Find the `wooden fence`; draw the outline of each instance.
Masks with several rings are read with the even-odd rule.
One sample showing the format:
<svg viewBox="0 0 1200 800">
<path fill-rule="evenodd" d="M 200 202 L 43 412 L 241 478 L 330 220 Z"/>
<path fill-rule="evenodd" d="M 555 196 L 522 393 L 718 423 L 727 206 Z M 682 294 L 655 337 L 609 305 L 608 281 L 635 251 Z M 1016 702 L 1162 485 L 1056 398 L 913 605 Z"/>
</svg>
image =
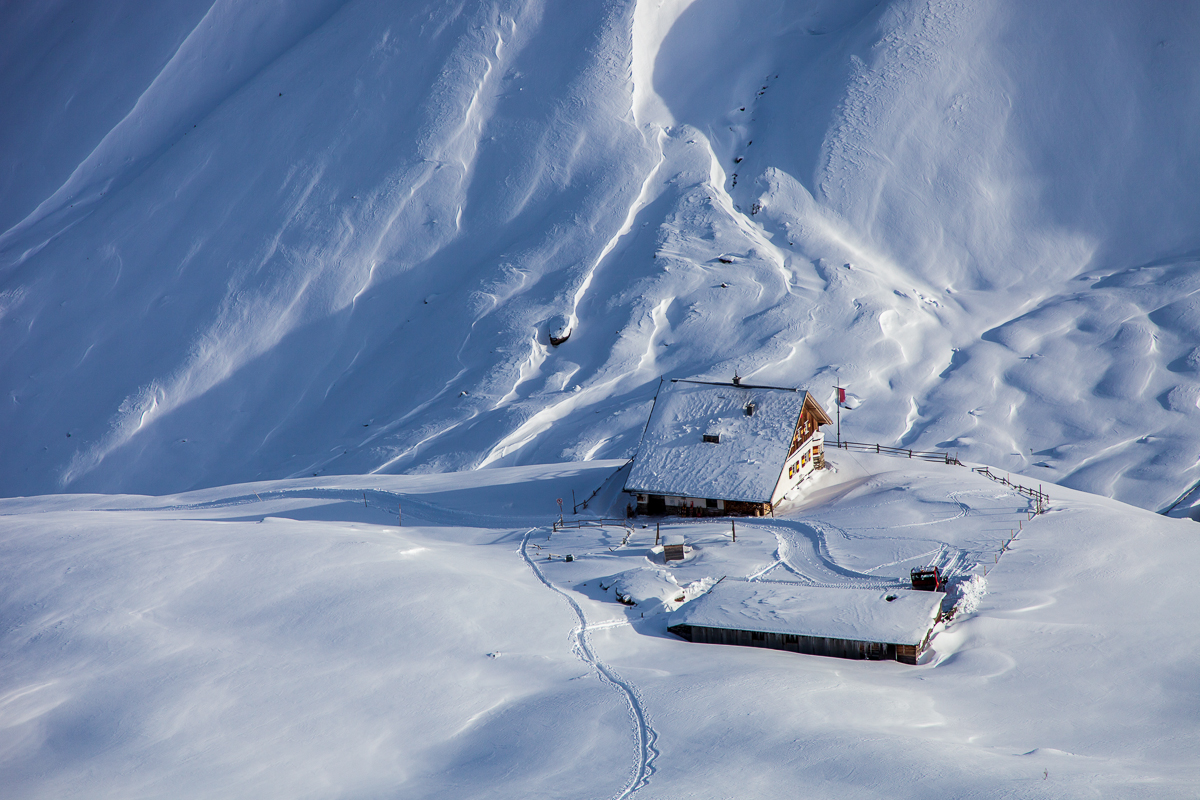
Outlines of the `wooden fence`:
<svg viewBox="0 0 1200 800">
<path fill-rule="evenodd" d="M 868 452 L 898 457 L 904 457 L 961 466 L 966 466 L 954 455 L 947 452 L 933 451 L 917 451 L 912 449 L 887 446 L 877 443 L 866 443 L 843 441 L 837 441 L 831 445 L 836 448 L 849 451 Z M 972 471 L 1004 485 L 1034 501 L 1036 514 L 1044 513 L 1049 504 L 1049 495 L 1042 491 L 1040 486 L 1036 489 L 1012 482 L 1008 477 L 1002 477 L 986 467 L 972 467 Z"/>
<path fill-rule="evenodd" d="M 1014 483 L 1006 477 L 1002 477 L 992 472 L 987 466 L 972 468 L 972 472 L 985 476 L 1012 489 L 1018 493 L 1031 499 L 1035 504 L 1035 514 L 1042 514 L 1049 505 L 1049 495 L 1041 491 L 1041 487 L 1035 489 Z"/>
<path fill-rule="evenodd" d="M 904 448 L 885 446 L 878 443 L 866 443 L 843 441 L 832 443 L 835 448 L 850 451 L 866 452 L 931 461 L 963 466 L 957 456 L 946 452 L 932 451 L 920 451 Z M 826 442 L 827 448 L 830 443 Z"/>
<path fill-rule="evenodd" d="M 595 527 L 622 527 L 628 530 L 632 530 L 632 524 L 628 519 L 606 518 L 584 518 L 586 519 L 558 520 L 554 521 L 552 528 L 553 532 L 570 528 Z"/>
</svg>

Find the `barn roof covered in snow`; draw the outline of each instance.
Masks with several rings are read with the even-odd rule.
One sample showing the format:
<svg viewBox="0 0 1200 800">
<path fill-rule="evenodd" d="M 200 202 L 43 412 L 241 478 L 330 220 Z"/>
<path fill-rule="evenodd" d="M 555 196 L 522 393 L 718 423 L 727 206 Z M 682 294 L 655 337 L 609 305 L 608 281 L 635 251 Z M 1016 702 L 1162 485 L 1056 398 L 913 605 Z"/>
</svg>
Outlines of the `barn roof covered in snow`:
<svg viewBox="0 0 1200 800">
<path fill-rule="evenodd" d="M 770 502 L 787 457 L 799 417 L 806 402 L 810 402 L 815 414 L 824 423 L 830 421 L 824 411 L 804 390 L 783 388 L 673 380 L 660 387 L 625 489 L 630 492 L 751 502 Z M 753 403 L 753 414 L 747 414 L 747 406 Z"/>
<path fill-rule="evenodd" d="M 904 645 L 921 645 L 935 621 L 945 593 L 924 591 L 820 587 L 793 583 L 723 580 L 708 593 L 684 605 L 669 616 L 668 628 L 684 625 L 710 628 L 821 637 L 836 639 Z"/>
</svg>

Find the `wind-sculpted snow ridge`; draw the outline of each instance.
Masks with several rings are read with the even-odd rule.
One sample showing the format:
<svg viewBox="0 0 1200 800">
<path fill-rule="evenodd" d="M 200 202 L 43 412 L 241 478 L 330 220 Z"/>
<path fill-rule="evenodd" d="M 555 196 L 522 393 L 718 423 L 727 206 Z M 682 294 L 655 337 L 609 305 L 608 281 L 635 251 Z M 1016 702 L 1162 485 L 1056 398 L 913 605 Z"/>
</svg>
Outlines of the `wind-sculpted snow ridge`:
<svg viewBox="0 0 1200 800">
<path fill-rule="evenodd" d="M 268 478 L 437 471 L 627 456 L 635 449 L 659 376 L 748 379 L 809 388 L 825 403 L 840 383 L 859 404 L 841 421 L 851 439 L 957 451 L 960 457 L 1161 510 L 1200 478 L 1200 310 L 1196 269 L 1200 243 L 1200 64 L 1200 17 L 1189 6 L 888 0 L 773 2 L 593 0 L 565 7 L 528 0 L 501 0 L 471 7 L 294 0 L 283 13 L 240 2 L 125 9 L 117 24 L 81 2 L 0 10 L 0 97 L 9 113 L 0 138 L 0 422 L 5 448 L 0 494 L 70 491 L 166 492 Z M 552 347 L 547 326 L 567 319 L 571 338 Z"/>
</svg>

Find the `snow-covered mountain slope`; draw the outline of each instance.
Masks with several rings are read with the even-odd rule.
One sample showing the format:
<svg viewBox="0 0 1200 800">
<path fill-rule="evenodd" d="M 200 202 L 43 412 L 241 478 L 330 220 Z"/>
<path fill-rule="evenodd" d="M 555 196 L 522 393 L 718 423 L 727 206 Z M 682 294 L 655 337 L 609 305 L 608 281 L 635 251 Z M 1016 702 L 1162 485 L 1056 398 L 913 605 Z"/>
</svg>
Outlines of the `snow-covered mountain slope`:
<svg viewBox="0 0 1200 800">
<path fill-rule="evenodd" d="M 1195 646 L 1200 620 L 1193 611 L 1191 570 L 1200 553 L 1195 525 L 1073 490 L 1054 489 L 1049 512 L 1028 520 L 1026 499 L 964 468 L 836 451 L 829 471 L 773 519 L 739 519 L 735 544 L 726 521 L 673 521 L 693 549 L 687 560 L 666 565 L 653 547 L 655 527 L 550 530 L 558 498 L 592 491 L 620 462 L 532 466 L 445 475 L 329 477 L 225 487 L 169 497 L 72 495 L 0 500 L 0 783 L 5 797 L 189 797 L 611 798 L 748 797 L 876 797 L 1193 798 L 1200 781 Z M 988 568 L 985 595 L 935 635 L 922 665 L 853 661 L 750 648 L 690 644 L 665 632 L 664 597 L 621 606 L 614 595 L 614 575 L 668 576 L 679 585 L 737 579 L 897 589 L 913 565 L 940 563 L 957 581 Z"/>
<path fill-rule="evenodd" d="M 1200 136 L 1200 12 L 1185 4 L 952 2 L 501 1 L 479 4 L 218 0 L 214 3 L 6 4 L 0 17 L 0 355 L 1 494 L 83 491 L 165 492 L 248 480 L 331 473 L 410 472 L 626 456 L 634 448 L 660 375 L 730 377 L 810 387 L 825 400 L 840 381 L 861 404 L 842 421 L 848 438 L 939 449 L 1158 510 L 1196 481 L 1200 436 Z M 551 348 L 546 327 L 558 315 L 570 321 L 571 339 Z"/>
</svg>

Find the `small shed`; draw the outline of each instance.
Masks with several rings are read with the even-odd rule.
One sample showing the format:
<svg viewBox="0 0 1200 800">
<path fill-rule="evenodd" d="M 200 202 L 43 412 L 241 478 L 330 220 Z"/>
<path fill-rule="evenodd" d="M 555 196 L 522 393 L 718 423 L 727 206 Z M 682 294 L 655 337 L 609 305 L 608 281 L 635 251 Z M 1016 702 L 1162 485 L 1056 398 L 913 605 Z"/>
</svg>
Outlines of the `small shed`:
<svg viewBox="0 0 1200 800">
<path fill-rule="evenodd" d="M 637 513 L 693 516 L 734 515 L 760 516 L 771 512 L 782 497 L 824 464 L 824 438 L 819 428 L 832 420 L 812 395 L 802 389 L 753 385 L 740 382 L 722 383 L 675 379 L 661 384 L 624 489 L 635 497 Z"/>
<path fill-rule="evenodd" d="M 668 562 L 676 560 L 683 560 L 685 556 L 685 540 L 683 535 L 679 534 L 669 534 L 663 538 L 664 554 L 664 562 Z"/>
<path fill-rule="evenodd" d="M 704 595 L 678 608 L 668 619 L 668 631 L 692 642 L 749 646 L 852 659 L 892 660 L 914 665 L 928 645 L 934 626 L 938 623 L 944 593 L 920 591 L 821 587 L 795 583 L 724 580 Z"/>
</svg>

